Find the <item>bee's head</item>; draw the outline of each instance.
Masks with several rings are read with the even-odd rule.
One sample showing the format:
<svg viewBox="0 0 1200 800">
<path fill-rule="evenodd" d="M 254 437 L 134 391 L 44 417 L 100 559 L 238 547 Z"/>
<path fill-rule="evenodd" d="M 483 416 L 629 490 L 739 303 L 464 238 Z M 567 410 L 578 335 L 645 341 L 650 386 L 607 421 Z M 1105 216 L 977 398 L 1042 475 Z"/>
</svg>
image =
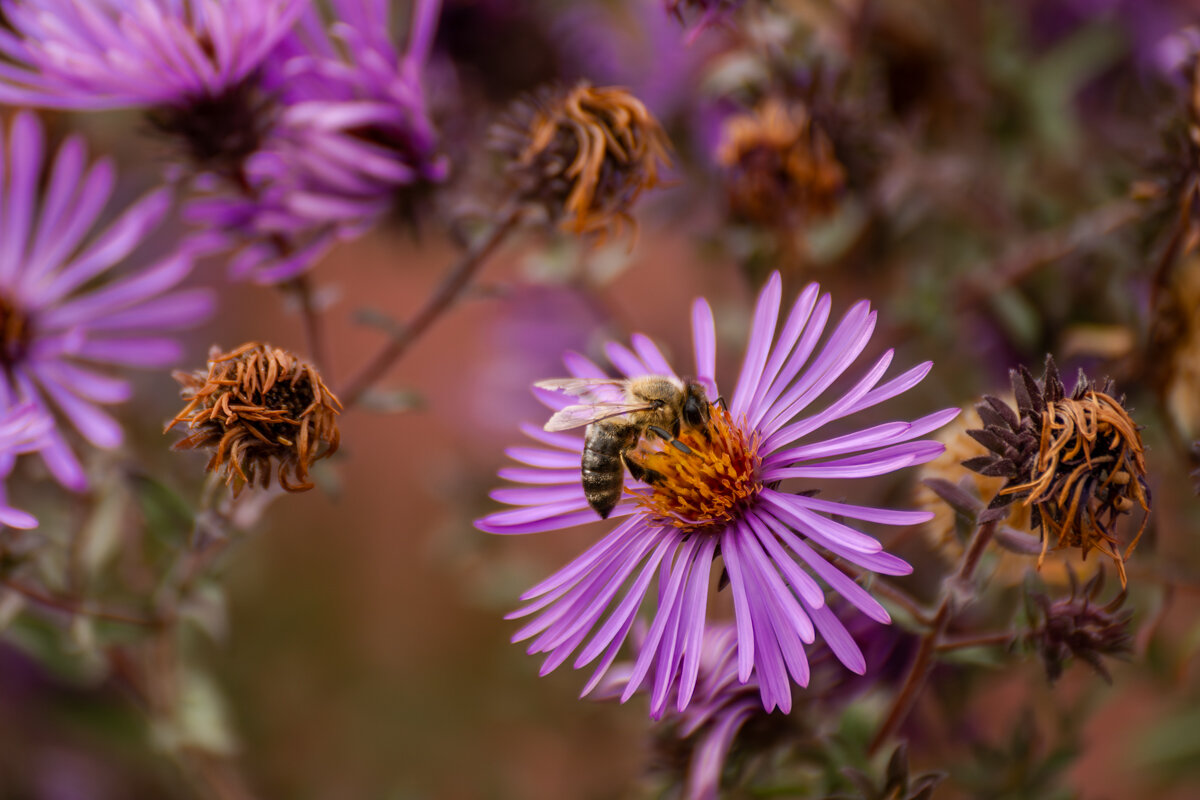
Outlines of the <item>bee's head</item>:
<svg viewBox="0 0 1200 800">
<path fill-rule="evenodd" d="M 710 406 L 704 386 L 697 381 L 688 380 L 685 387 L 685 396 L 681 416 L 684 424 L 694 427 L 702 427 L 706 425 L 709 419 L 709 410 Z"/>
</svg>

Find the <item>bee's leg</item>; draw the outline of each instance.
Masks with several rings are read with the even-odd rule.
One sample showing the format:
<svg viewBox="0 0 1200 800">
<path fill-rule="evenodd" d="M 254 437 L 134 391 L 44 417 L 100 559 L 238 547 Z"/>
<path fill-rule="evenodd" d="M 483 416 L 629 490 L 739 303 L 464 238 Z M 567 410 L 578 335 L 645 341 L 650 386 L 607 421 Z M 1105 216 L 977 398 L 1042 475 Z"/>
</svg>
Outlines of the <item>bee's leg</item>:
<svg viewBox="0 0 1200 800">
<path fill-rule="evenodd" d="M 638 461 L 630 456 L 629 452 L 624 452 L 621 456 L 622 461 L 629 473 L 634 479 L 647 484 L 653 484 L 663 481 L 663 476 L 655 470 L 647 468 Z"/>
<path fill-rule="evenodd" d="M 716 405 L 719 405 L 723 410 L 728 411 L 728 405 L 726 400 L 722 395 L 716 401 Z"/>
<path fill-rule="evenodd" d="M 658 426 L 648 426 L 648 429 L 670 444 L 678 450 L 690 456 L 693 451 L 686 445 L 680 441 L 668 431 Z"/>
</svg>

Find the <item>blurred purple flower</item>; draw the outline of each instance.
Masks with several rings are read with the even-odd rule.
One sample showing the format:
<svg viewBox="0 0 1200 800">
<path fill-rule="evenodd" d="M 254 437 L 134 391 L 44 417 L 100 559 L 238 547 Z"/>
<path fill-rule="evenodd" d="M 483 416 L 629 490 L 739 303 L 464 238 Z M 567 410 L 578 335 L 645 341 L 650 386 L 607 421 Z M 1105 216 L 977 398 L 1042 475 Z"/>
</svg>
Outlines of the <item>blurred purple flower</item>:
<svg viewBox="0 0 1200 800">
<path fill-rule="evenodd" d="M 720 42 L 704 42 L 691 47 L 684 43 L 677 22 L 652 3 L 637 3 L 627 8 L 628 18 L 621 17 L 611 5 L 579 3 L 566 7 L 553 26 L 554 39 L 559 43 L 566 69 L 570 74 L 585 77 L 597 85 L 617 85 L 629 89 L 659 118 L 669 122 L 677 116 L 692 116 L 703 99 L 703 92 L 696 91 L 720 46 Z"/>
<path fill-rule="evenodd" d="M 776 272 L 759 297 L 743 367 L 727 409 L 713 404 L 710 427 L 693 435 L 681 430 L 690 452 L 667 448 L 646 457 L 660 473 L 674 461 L 681 472 L 658 484 L 628 490 L 611 515 L 624 520 L 589 551 L 521 597 L 529 603 L 510 616 L 538 615 L 513 637 L 517 642 L 535 636 L 528 651 L 548 653 L 541 673 L 552 671 L 582 645 L 575 668 L 601 659 L 584 695 L 602 679 L 630 630 L 656 571 L 659 575 L 658 608 L 623 695 L 628 700 L 652 671 L 651 715 L 660 718 L 675 686 L 678 709 L 686 709 L 696 690 L 712 563 L 719 551 L 729 578 L 737 625 L 738 682 L 745 683 L 756 675 L 764 708 L 791 710 L 789 675 L 803 687 L 811 676 L 803 645 L 813 643 L 818 632 L 845 667 L 860 674 L 867 668 L 862 652 L 825 601 L 825 591 L 809 571 L 877 623 L 891 622 L 887 612 L 872 596 L 814 548 L 814 544 L 862 569 L 898 576 L 912 571 L 907 562 L 883 552 L 879 541 L 826 515 L 892 525 L 909 525 L 928 520 L 929 513 L 869 508 L 780 491 L 778 482 L 787 479 L 867 478 L 931 460 L 944 450 L 936 441 L 911 441 L 938 429 L 959 412 L 950 408 L 911 422 L 891 422 L 827 439 L 798 444 L 833 421 L 850 416 L 909 390 L 930 371 L 928 361 L 878 386 L 893 357 L 888 350 L 856 384 L 817 413 L 798 416 L 848 369 L 869 341 L 876 317 L 864 300 L 849 311 L 805 370 L 829 317 L 830 301 L 813 283 L 798 297 L 776 339 L 782 282 Z M 491 514 L 475 523 L 483 531 L 505 534 L 532 533 L 573 527 L 597 519 L 582 490 L 580 464 L 585 438 L 526 425 L 523 432 L 547 447 L 512 447 L 507 455 L 528 466 L 501 469 L 500 477 L 526 486 L 497 489 L 492 498 L 521 508 Z M 627 377 L 676 374 L 653 343 L 641 334 L 633 336 L 633 350 L 609 342 L 606 354 Z M 707 302 L 699 299 L 692 313 L 696 375 L 716 398 L 714 320 Z M 604 378 L 604 372 L 584 357 L 568 353 L 565 364 L 576 378 Z M 560 394 L 538 389 L 541 399 L 556 410 L 572 403 Z M 610 618 L 599 624 L 607 608 L 637 571 Z M 690 505 L 722 508 L 721 516 L 699 517 Z"/>
<path fill-rule="evenodd" d="M 32 515 L 9 506 L 3 482 L 11 472 L 18 455 L 36 451 L 44 445 L 53 426 L 51 418 L 34 403 L 29 402 L 0 409 L 0 525 L 22 529 L 35 528 L 39 522 Z"/>
<path fill-rule="evenodd" d="M 207 318 L 215 301 L 210 291 L 174 289 L 192 270 L 192 254 L 184 245 L 145 269 L 118 277 L 111 273 L 161 220 L 171 206 L 168 189 L 158 189 L 139 200 L 106 229 L 84 241 L 101 215 L 114 185 L 114 169 L 107 159 L 86 168 L 87 152 L 81 137 L 73 136 L 63 143 L 43 177 L 45 138 L 36 115 L 19 111 L 11 125 L 0 170 L 3 201 L 0 217 L 0 364 L 6 379 L 0 382 L 0 409 L 14 409 L 30 401 L 46 411 L 56 407 L 90 443 L 103 448 L 117 447 L 123 439 L 120 425 L 97 405 L 124 401 L 132 394 L 129 383 L 93 368 L 97 366 L 161 367 L 174 361 L 181 351 L 176 341 L 163 335 L 166 330 L 187 327 Z M 82 467 L 59 431 L 51 429 L 40 452 L 54 476 L 66 487 L 79 490 L 87 485 Z"/>
<path fill-rule="evenodd" d="M 14 63 L 0 63 L 0 101 L 26 106 L 83 109 L 184 105 L 223 94 L 250 77 L 292 25 L 307 0 L 25 0 L 0 0 L 0 6 L 12 29 L 0 29 L 0 52 Z"/>
<path fill-rule="evenodd" d="M 683 796 L 686 800 L 715 800 L 719 796 L 720 778 L 735 737 L 746 722 L 764 712 L 758 697 L 760 688 L 756 677 L 741 683 L 738 678 L 737 631 L 735 625 L 719 625 L 704 629 L 698 661 L 698 675 L 692 703 L 678 713 L 669 713 L 666 721 L 674 727 L 673 734 L 681 740 L 696 736 L 688 763 L 687 783 Z M 611 668 L 596 692 L 596 700 L 620 698 L 629 684 L 634 668 L 634 663 L 621 663 Z"/>
<path fill-rule="evenodd" d="M 689 44 L 695 41 L 703 31 L 709 28 L 730 24 L 731 16 L 743 6 L 744 0 L 664 0 L 663 6 L 667 13 L 674 17 L 690 31 L 688 38 Z M 696 19 L 689 21 L 687 16 L 693 16 L 692 11 Z M 685 8 L 689 13 L 685 15 Z"/>
<path fill-rule="evenodd" d="M 419 0 L 414 5 L 407 52 L 401 56 L 389 36 L 389 3 L 385 0 L 333 0 L 328 28 L 315 8 L 308 8 L 293 34 L 282 43 L 264 83 L 279 103 L 278 115 L 257 150 L 246 159 L 235 185 L 208 175 L 198 185 L 207 195 L 189 205 L 188 217 L 209 227 L 215 247 L 240 248 L 230 264 L 232 276 L 267 283 L 285 281 L 304 271 L 338 240 L 357 237 L 394 206 L 404 192 L 445 178 L 447 165 L 438 152 L 438 138 L 429 117 L 422 79 L 440 8 L 439 0 Z"/>
<path fill-rule="evenodd" d="M 668 710 L 658 736 L 667 738 L 663 750 L 672 750 L 671 740 L 691 740 L 684 800 L 714 800 L 719 796 L 720 780 L 734 742 L 740 730 L 755 719 L 766 723 L 768 715 L 759 700 L 760 686 L 755 676 L 743 683 L 738 681 L 737 630 L 733 624 L 716 624 L 706 628 L 701 642 L 697 682 L 691 705 L 677 712 Z M 901 638 L 916 638 L 891 628 L 881 628 L 866 617 L 853 611 L 843 617 L 844 608 L 838 608 L 839 616 L 855 638 L 862 642 L 873 659 L 871 669 L 863 676 L 853 676 L 832 664 L 835 655 L 824 642 L 817 642 L 808 654 L 812 669 L 812 681 L 799 702 L 827 707 L 841 707 L 880 681 L 890 681 L 889 671 L 900 672 L 907 659 L 903 652 L 897 652 Z M 621 662 L 610 668 L 592 696 L 597 700 L 619 699 L 627 687 L 635 665 L 631 662 Z M 799 729 L 794 726 L 762 725 L 756 738 L 762 748 L 795 741 Z"/>
</svg>

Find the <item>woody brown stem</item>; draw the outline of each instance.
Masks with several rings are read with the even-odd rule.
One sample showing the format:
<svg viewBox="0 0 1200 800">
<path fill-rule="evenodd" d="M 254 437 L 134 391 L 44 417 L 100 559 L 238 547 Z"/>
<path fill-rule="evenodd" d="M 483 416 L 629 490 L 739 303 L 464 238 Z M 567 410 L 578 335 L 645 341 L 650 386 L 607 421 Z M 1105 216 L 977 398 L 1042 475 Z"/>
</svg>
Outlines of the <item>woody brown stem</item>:
<svg viewBox="0 0 1200 800">
<path fill-rule="evenodd" d="M 295 291 L 299 301 L 305 337 L 310 358 L 327 382 L 333 383 L 333 364 L 328 354 L 322 317 L 316 306 L 315 291 L 310 277 L 306 272 L 291 280 L 290 285 Z"/>
<path fill-rule="evenodd" d="M 56 596 L 19 582 L 7 579 L 0 581 L 1 586 L 20 595 L 26 599 L 38 605 L 68 614 L 142 627 L 158 627 L 164 622 L 158 618 L 143 617 L 112 610 L 92 607 L 81 601 L 70 598 Z"/>
<path fill-rule="evenodd" d="M 946 582 L 941 601 L 930 623 L 929 629 L 921 638 L 917 653 L 901 688 L 894 698 L 888 714 L 870 744 L 868 754 L 873 755 L 899 728 L 913 708 L 934 665 L 935 656 L 956 609 L 955 596 L 958 588 L 968 583 L 973 576 L 980 560 L 994 534 L 998 521 L 992 521 L 977 527 L 972 539 L 964 555 L 957 574 Z"/>
<path fill-rule="evenodd" d="M 976 635 L 959 637 L 944 637 L 935 650 L 940 653 L 949 652 L 976 647 L 984 647 L 996 645 L 1007 645 L 1014 641 L 1016 634 L 1009 631 L 1002 631 L 989 634 Z"/>
<path fill-rule="evenodd" d="M 339 393 L 346 409 L 356 404 L 367 390 L 392 366 L 403 357 L 409 348 L 450 306 L 461 294 L 481 267 L 518 224 L 522 215 L 522 208 L 514 206 L 502 216 L 501 220 L 480 243 L 465 253 L 410 322 L 402 328 L 350 379 Z"/>
<path fill-rule="evenodd" d="M 979 273 L 986 278 L 970 280 L 957 295 L 957 309 L 962 310 L 969 309 L 1001 290 L 1019 282 L 1042 266 L 1063 258 L 1082 246 L 1095 243 L 1099 239 L 1140 218 L 1144 211 L 1142 203 L 1132 200 L 1120 200 L 1083 216 L 1065 230 L 1054 230 L 1032 236 Z"/>
</svg>

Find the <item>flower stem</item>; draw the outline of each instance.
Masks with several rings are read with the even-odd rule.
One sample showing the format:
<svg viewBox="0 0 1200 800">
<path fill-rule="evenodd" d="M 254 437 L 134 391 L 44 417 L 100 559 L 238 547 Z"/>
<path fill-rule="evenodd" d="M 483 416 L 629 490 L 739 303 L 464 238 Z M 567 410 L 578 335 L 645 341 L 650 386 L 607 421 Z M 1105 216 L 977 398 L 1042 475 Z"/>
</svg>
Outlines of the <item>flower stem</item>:
<svg viewBox="0 0 1200 800">
<path fill-rule="evenodd" d="M 907 717 L 917 700 L 934 665 L 934 659 L 942 639 L 956 609 L 955 597 L 959 587 L 970 581 L 987 546 L 993 536 L 998 523 L 994 520 L 977 527 L 960 565 L 957 575 L 948 580 L 940 603 L 930 623 L 929 629 L 921 638 L 917 653 L 901 688 L 894 698 L 888 714 L 870 744 L 867 755 L 873 755 L 892 736 Z"/>
<path fill-rule="evenodd" d="M 994 645 L 1007 645 L 1013 641 L 1017 634 L 1007 631 L 995 632 L 995 633 L 961 637 L 946 637 L 938 644 L 936 650 L 940 653 L 948 652 L 975 647 L 982 647 Z"/>
<path fill-rule="evenodd" d="M 7 579 L 0 581 L 1 586 L 20 595 L 35 604 L 69 614 L 142 627 L 160 627 L 163 621 L 157 618 L 141 617 L 130 614 L 110 610 L 93 608 L 77 600 L 55 596 L 19 582 Z"/>
<path fill-rule="evenodd" d="M 1002 290 L 1014 285 L 1043 266 L 1063 258 L 1082 247 L 1094 245 L 1095 242 L 1143 216 L 1145 206 L 1137 201 L 1122 199 L 1083 215 L 1067 228 L 1048 231 L 1028 238 L 981 272 L 987 278 L 968 281 L 957 294 L 957 307 L 959 311 L 971 308 Z"/>
<path fill-rule="evenodd" d="M 349 409 L 392 366 L 425 331 L 459 296 L 482 265 L 495 251 L 520 220 L 522 209 L 515 205 L 502 216 L 500 221 L 480 243 L 467 252 L 445 277 L 443 281 L 409 323 L 397 332 L 346 384 L 339 393 L 345 408 Z"/>
<path fill-rule="evenodd" d="M 326 382 L 333 382 L 332 369 L 333 365 L 328 353 L 321 314 L 316 305 L 314 288 L 310 276 L 305 272 L 294 278 L 289 284 L 296 294 L 299 301 L 309 356 L 320 371 Z"/>
</svg>

